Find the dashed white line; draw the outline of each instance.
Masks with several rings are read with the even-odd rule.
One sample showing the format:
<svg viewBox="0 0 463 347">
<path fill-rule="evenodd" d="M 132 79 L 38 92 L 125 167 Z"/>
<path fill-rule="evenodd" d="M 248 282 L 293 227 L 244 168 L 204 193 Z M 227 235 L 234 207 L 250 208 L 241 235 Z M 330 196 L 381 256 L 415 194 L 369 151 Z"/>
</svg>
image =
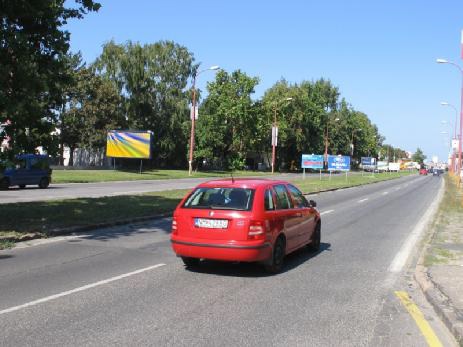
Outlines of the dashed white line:
<svg viewBox="0 0 463 347">
<path fill-rule="evenodd" d="M 319 214 L 322 215 L 328 214 L 334 212 L 334 210 L 326 210 L 328 211 L 324 211 Z"/>
<path fill-rule="evenodd" d="M 166 265 L 166 264 L 161 263 L 155 265 L 144 268 L 117 276 L 104 280 L 90 284 L 79 287 L 74 289 L 49 296 L 36 300 L 20 305 L 9 308 L 8 309 L 0 310 L 0 315 L 20 310 L 24 308 L 30 307 L 66 296 L 79 292 L 87 290 L 92 288 L 106 284 L 125 278 L 151 270 Z"/>
<path fill-rule="evenodd" d="M 359 199 L 358 203 L 361 203 L 365 201 L 369 200 L 369 198 L 365 198 L 360 200 Z"/>
<path fill-rule="evenodd" d="M 386 191 L 381 194 L 383 195 L 387 195 L 389 192 Z"/>
</svg>

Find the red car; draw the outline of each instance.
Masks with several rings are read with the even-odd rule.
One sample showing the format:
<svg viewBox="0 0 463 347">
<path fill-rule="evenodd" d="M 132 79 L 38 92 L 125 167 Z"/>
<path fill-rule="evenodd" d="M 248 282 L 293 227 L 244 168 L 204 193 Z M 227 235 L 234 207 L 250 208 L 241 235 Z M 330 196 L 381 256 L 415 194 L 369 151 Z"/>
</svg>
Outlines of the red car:
<svg viewBox="0 0 463 347">
<path fill-rule="evenodd" d="M 211 181 L 197 185 L 179 204 L 173 214 L 171 240 L 173 251 L 181 258 L 187 267 L 199 266 L 201 259 L 248 262 L 261 262 L 269 272 L 276 273 L 281 270 L 285 255 L 306 246 L 315 252 L 320 249 L 321 218 L 313 200 L 307 201 L 299 189 L 287 182 L 263 179 L 224 179 Z"/>
<path fill-rule="evenodd" d="M 427 175 L 428 174 L 427 169 L 423 168 L 419 170 L 419 175 Z"/>
</svg>

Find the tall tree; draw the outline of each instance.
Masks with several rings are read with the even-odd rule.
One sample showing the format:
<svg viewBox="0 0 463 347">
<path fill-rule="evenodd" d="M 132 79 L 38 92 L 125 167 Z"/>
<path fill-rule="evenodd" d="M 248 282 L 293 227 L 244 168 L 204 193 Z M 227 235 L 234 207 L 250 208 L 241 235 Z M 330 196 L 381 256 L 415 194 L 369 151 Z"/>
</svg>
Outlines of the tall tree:
<svg viewBox="0 0 463 347">
<path fill-rule="evenodd" d="M 254 102 L 251 97 L 259 81 L 258 77 L 251 77 L 239 70 L 230 73 L 220 70 L 216 75 L 215 81 L 208 83 L 208 96 L 200 110 L 197 129 L 195 159 L 206 158 L 210 161 L 215 160 L 230 169 L 243 169 L 247 153 L 252 150 L 257 130 L 259 114 Z"/>
<path fill-rule="evenodd" d="M 76 18 L 80 19 L 89 12 L 99 10 L 100 4 L 91 0 L 75 0 L 74 7 L 71 1 L 57 0 L 32 1 L 24 0 L 0 0 L 0 123 L 11 122 L 0 137 L 10 136 L 10 145 L 14 152 L 32 151 L 38 146 L 42 145 L 47 149 L 54 147 L 51 135 L 59 106 L 61 102 L 61 93 L 64 86 L 71 82 L 63 57 L 67 52 L 69 48 L 70 33 L 62 28 L 69 19 Z"/>
<path fill-rule="evenodd" d="M 114 83 L 123 96 L 128 125 L 132 130 L 151 130 L 154 134 L 153 146 L 155 162 L 159 165 L 183 165 L 186 161 L 187 135 L 183 125 L 189 118 L 188 104 L 190 96 L 187 89 L 188 82 L 196 68 L 193 55 L 188 49 L 171 41 L 163 41 L 142 46 L 137 43 L 128 42 L 124 45 L 118 45 L 111 41 L 103 47 L 103 52 L 94 65 L 97 72 Z"/>
<path fill-rule="evenodd" d="M 420 148 L 417 148 L 416 152 L 412 155 L 412 160 L 419 163 L 420 164 L 422 164 L 426 158 L 426 154 L 425 156 L 423 152 Z"/>
<path fill-rule="evenodd" d="M 74 87 L 69 90 L 67 105 L 65 111 L 61 114 L 62 122 L 62 135 L 63 143 L 67 145 L 70 149 L 70 157 L 69 166 L 73 165 L 73 155 L 74 149 L 78 147 L 87 148 L 100 148 L 104 147 L 108 130 L 125 128 L 126 124 L 122 108 L 120 95 L 114 85 L 108 80 L 94 74 L 91 69 L 81 68 L 76 73 L 76 83 Z"/>
</svg>

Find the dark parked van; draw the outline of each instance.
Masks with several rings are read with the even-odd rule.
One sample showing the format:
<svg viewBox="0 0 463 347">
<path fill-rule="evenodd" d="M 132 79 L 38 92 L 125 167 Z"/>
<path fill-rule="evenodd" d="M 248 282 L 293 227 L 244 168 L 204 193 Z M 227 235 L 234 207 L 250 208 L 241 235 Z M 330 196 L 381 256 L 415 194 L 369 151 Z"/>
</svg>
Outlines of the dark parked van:
<svg viewBox="0 0 463 347">
<path fill-rule="evenodd" d="M 50 169 L 48 156 L 44 155 L 28 154 L 17 155 L 14 162 L 4 162 L 0 167 L 3 167 L 0 172 L 0 189 L 7 189 L 11 186 L 18 186 L 24 189 L 26 185 L 37 185 L 43 189 L 48 187 L 51 181 L 51 176 L 52 170 Z"/>
</svg>

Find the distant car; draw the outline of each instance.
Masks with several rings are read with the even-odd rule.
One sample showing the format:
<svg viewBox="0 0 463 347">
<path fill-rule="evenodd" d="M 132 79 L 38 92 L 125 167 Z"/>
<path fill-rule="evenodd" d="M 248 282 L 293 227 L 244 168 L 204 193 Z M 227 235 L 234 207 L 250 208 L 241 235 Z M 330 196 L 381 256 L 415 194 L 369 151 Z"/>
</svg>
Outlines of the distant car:
<svg viewBox="0 0 463 347">
<path fill-rule="evenodd" d="M 261 262 L 269 272 L 276 273 L 281 270 L 285 255 L 306 246 L 314 251 L 319 250 L 321 235 L 321 219 L 314 200 L 307 201 L 299 189 L 288 182 L 262 179 L 212 180 L 199 185 L 186 196 L 177 207 L 173 215 L 171 239 L 172 247 L 177 256 L 181 257 L 186 267 L 194 267 L 200 265 L 200 260 L 205 259 L 225 261 Z"/>
<path fill-rule="evenodd" d="M 441 172 L 440 169 L 433 169 L 432 173 L 434 177 L 435 176 L 439 176 Z"/>
<path fill-rule="evenodd" d="M 422 175 L 427 175 L 428 173 L 428 171 L 424 168 L 423 168 L 419 170 L 419 174 Z"/>
<path fill-rule="evenodd" d="M 3 165 L 5 167 L 0 175 L 0 189 L 7 189 L 12 186 L 19 186 L 20 188 L 24 188 L 28 185 L 37 185 L 43 189 L 48 187 L 51 181 L 52 170 L 49 166 L 48 156 L 44 155 L 28 154 L 21 155 L 18 155 L 13 162 L 8 162 Z"/>
</svg>

